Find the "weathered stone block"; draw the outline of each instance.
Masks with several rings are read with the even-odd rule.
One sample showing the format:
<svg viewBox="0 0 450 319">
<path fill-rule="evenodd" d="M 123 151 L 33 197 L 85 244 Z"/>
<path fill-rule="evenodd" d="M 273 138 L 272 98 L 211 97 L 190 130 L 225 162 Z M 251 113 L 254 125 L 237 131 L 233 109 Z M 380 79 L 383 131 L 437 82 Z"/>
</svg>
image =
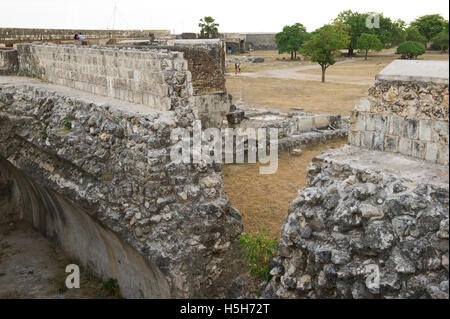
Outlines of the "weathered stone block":
<svg viewBox="0 0 450 319">
<path fill-rule="evenodd" d="M 419 129 L 419 139 L 422 141 L 432 141 L 433 132 L 432 129 L 432 120 L 425 119 L 421 119 L 423 120 L 420 120 Z"/>
<path fill-rule="evenodd" d="M 361 132 L 349 131 L 349 143 L 354 146 L 359 147 L 361 146 Z"/>
<path fill-rule="evenodd" d="M 383 134 L 374 134 L 373 147 L 373 149 L 381 151 L 384 151 L 384 145 L 385 135 Z"/>
<path fill-rule="evenodd" d="M 399 153 L 409 156 L 411 156 L 412 152 L 412 142 L 410 139 L 401 137 L 399 140 L 399 144 L 398 149 Z"/>
<path fill-rule="evenodd" d="M 297 119 L 298 131 L 300 132 L 304 131 L 308 131 L 314 128 L 313 119 L 312 117 L 300 117 Z"/>
<path fill-rule="evenodd" d="M 313 119 L 314 127 L 318 129 L 323 129 L 328 128 L 330 124 L 330 120 L 329 116 L 314 116 Z"/>
<path fill-rule="evenodd" d="M 385 147 L 384 145 L 385 151 L 391 152 L 395 152 L 394 153 L 398 151 L 398 149 L 399 137 L 393 136 L 386 136 L 385 141 Z"/>
<path fill-rule="evenodd" d="M 438 154 L 437 161 L 439 164 L 448 165 L 449 163 L 449 149 L 448 145 L 446 145 L 440 144 L 438 148 Z"/>
<path fill-rule="evenodd" d="M 437 143 L 444 144 L 449 144 L 449 123 L 445 121 L 435 121 L 433 127 L 433 141 Z"/>
<path fill-rule="evenodd" d="M 405 137 L 411 139 L 418 139 L 419 135 L 419 120 L 415 119 L 408 119 L 407 118 L 406 123 Z"/>
<path fill-rule="evenodd" d="M 438 157 L 439 147 L 439 145 L 435 143 L 427 143 L 426 148 L 425 160 L 433 162 L 436 162 Z"/>
<path fill-rule="evenodd" d="M 406 124 L 405 120 L 401 117 L 397 116 L 393 116 L 391 120 L 389 134 L 393 136 L 404 136 L 405 128 Z"/>
<path fill-rule="evenodd" d="M 367 131 L 374 131 L 376 126 L 376 122 L 375 115 L 376 114 L 366 113 L 365 120 L 365 126 Z"/>
<path fill-rule="evenodd" d="M 418 141 L 412 141 L 412 156 L 417 158 L 424 159 L 425 159 L 426 147 L 426 142 Z"/>
<path fill-rule="evenodd" d="M 354 129 L 356 131 L 365 131 L 365 114 L 360 112 L 358 112 L 355 114 L 355 118 Z"/>
<path fill-rule="evenodd" d="M 377 133 L 379 133 L 383 134 L 387 133 L 389 124 L 389 118 L 387 115 L 381 114 L 376 114 L 375 117 L 376 126 L 375 129 Z"/>
<path fill-rule="evenodd" d="M 371 149 L 373 145 L 373 140 L 374 134 L 371 132 L 366 132 L 368 131 L 364 132 L 363 131 L 362 138 L 362 144 L 361 146 L 368 149 Z"/>
</svg>

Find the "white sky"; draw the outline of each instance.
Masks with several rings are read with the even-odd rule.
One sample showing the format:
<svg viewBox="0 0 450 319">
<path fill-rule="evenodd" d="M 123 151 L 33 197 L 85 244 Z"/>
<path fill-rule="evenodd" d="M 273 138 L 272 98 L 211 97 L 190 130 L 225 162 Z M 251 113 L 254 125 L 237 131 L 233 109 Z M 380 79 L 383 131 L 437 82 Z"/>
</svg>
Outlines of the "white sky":
<svg viewBox="0 0 450 319">
<path fill-rule="evenodd" d="M 198 24 L 199 19 L 207 15 L 213 16 L 220 25 L 219 32 L 279 32 L 283 26 L 299 22 L 303 24 L 311 31 L 331 21 L 340 12 L 348 9 L 361 12 L 380 12 L 394 20 L 400 18 L 409 22 L 422 15 L 440 13 L 448 20 L 449 4 L 448 0 L 373 0 L 369 1 L 363 0 L 302 0 L 225 0 L 219 1 L 211 0 L 57 0 L 0 0 L 0 27 L 91 29 L 112 29 L 114 7 L 116 2 L 118 8 L 115 21 L 114 29 L 168 29 L 175 33 L 199 31 Z"/>
</svg>

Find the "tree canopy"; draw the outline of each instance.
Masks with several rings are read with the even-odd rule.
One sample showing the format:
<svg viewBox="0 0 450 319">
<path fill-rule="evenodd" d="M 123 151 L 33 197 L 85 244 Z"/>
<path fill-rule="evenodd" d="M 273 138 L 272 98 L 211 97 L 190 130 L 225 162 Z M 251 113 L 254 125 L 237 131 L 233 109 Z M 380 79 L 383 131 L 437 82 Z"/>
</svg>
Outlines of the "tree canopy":
<svg viewBox="0 0 450 319">
<path fill-rule="evenodd" d="M 427 51 L 424 45 L 418 42 L 408 41 L 403 43 L 398 46 L 396 54 L 401 54 L 403 59 L 414 59 L 423 54 Z"/>
<path fill-rule="evenodd" d="M 291 26 L 285 26 L 282 32 L 278 33 L 275 38 L 276 40 L 277 46 L 279 53 L 291 53 L 291 59 L 293 60 L 302 45 L 309 37 L 305 27 L 301 23 L 297 23 Z"/>
<path fill-rule="evenodd" d="M 397 44 L 405 41 L 406 37 L 405 29 L 406 23 L 401 19 L 394 21 L 380 13 L 369 12 L 365 13 L 354 12 L 349 10 L 340 13 L 334 21 L 334 25 L 341 24 L 345 25 L 350 37 L 348 52 L 349 55 L 353 55 L 353 52 L 357 45 L 357 42 L 360 36 L 364 33 L 376 35 L 383 45 L 388 44 Z M 370 17 L 374 17 L 377 16 L 377 22 L 379 22 L 379 27 L 372 28 L 367 22 L 370 21 Z"/>
<path fill-rule="evenodd" d="M 449 23 L 439 14 L 434 14 L 432 15 L 425 15 L 420 17 L 412 22 L 410 26 L 417 28 L 420 33 L 421 34 L 426 37 L 427 41 L 431 41 L 433 37 L 434 37 L 444 30 Z"/>
<path fill-rule="evenodd" d="M 383 44 L 376 35 L 372 34 L 363 33 L 358 39 L 356 45 L 356 49 L 358 49 L 365 52 L 365 60 L 367 60 L 368 51 L 372 50 L 375 51 L 381 51 L 383 48 Z"/>
<path fill-rule="evenodd" d="M 208 39 L 209 38 L 213 38 L 217 37 L 219 33 L 218 30 L 219 24 L 216 23 L 214 19 L 210 16 L 207 16 L 200 20 L 200 22 L 198 26 L 201 28 L 200 33 L 200 37 Z"/>
<path fill-rule="evenodd" d="M 341 25 L 345 26 L 347 32 L 350 40 L 348 46 L 349 55 L 353 55 L 353 51 L 356 46 L 356 42 L 359 37 L 367 30 L 366 25 L 366 20 L 368 15 L 364 14 L 359 14 L 361 13 L 350 11 L 352 10 L 348 10 L 340 13 L 334 22 L 334 25 Z"/>
<path fill-rule="evenodd" d="M 449 35 L 448 31 L 445 31 L 445 30 L 441 32 L 432 39 L 434 44 L 440 47 L 442 53 L 443 52 L 449 48 Z"/>
<path fill-rule="evenodd" d="M 326 25 L 312 33 L 312 38 L 304 43 L 301 52 L 312 61 L 318 63 L 322 69 L 322 82 L 325 82 L 325 72 L 328 67 L 336 63 L 336 56 L 340 54 L 340 50 L 346 48 L 349 44 L 350 39 L 348 33 L 341 28 L 336 28 L 331 25 Z"/>
<path fill-rule="evenodd" d="M 426 44 L 427 42 L 427 38 L 423 35 L 420 32 L 417 27 L 411 26 L 406 29 L 407 35 L 406 40 L 409 41 L 420 42 L 418 43 Z"/>
</svg>

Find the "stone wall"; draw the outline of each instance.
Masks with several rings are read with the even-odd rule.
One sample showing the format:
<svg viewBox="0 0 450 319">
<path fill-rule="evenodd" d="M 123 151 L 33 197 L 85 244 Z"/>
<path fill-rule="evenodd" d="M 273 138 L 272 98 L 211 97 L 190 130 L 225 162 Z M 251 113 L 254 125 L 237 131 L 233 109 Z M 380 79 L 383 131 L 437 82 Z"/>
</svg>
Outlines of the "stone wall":
<svg viewBox="0 0 450 319">
<path fill-rule="evenodd" d="M 0 75 L 4 75 L 13 74 L 17 73 L 18 69 L 18 59 L 17 50 L 13 49 L 9 50 L 0 49 Z"/>
<path fill-rule="evenodd" d="M 269 298 L 448 298 L 449 210 L 448 167 L 430 163 L 398 155 L 347 146 L 341 149 L 327 152 L 314 159 L 308 168 L 308 186 L 301 190 L 297 198 L 291 204 L 282 229 L 282 235 L 278 249 L 278 256 L 273 260 L 271 273 L 274 277 L 263 291 L 263 296 Z M 379 285 L 370 285 L 374 269 L 379 270 Z"/>
<path fill-rule="evenodd" d="M 73 88 L 138 104 L 142 104 L 161 111 L 169 110 L 179 103 L 180 98 L 184 98 L 192 94 L 192 87 L 187 69 L 187 64 L 181 53 L 165 51 L 145 51 L 134 49 L 122 49 L 102 47 L 96 47 L 29 44 L 20 44 L 18 48 L 19 58 L 19 71 L 20 75 L 34 76 L 44 79 L 53 83 Z"/>
<path fill-rule="evenodd" d="M 277 50 L 277 47 L 275 37 L 276 33 L 265 33 L 257 34 L 249 33 L 247 34 L 246 35 L 246 43 L 245 41 L 246 50 Z"/>
<path fill-rule="evenodd" d="M 171 39 L 167 40 L 161 40 L 156 43 L 152 43 L 153 46 L 160 47 L 164 48 L 165 46 L 172 50 L 181 50 L 182 52 L 186 52 L 201 51 L 206 52 L 222 71 L 223 74 L 226 69 L 225 61 L 226 59 L 225 42 L 219 39 L 186 39 L 182 40 L 178 39 Z"/>
<path fill-rule="evenodd" d="M 316 157 L 307 169 L 308 184 L 291 204 L 283 226 L 277 255 L 271 263 L 271 281 L 260 290 L 263 296 L 269 298 L 422 298 L 449 299 L 449 176 L 448 165 L 448 153 L 443 152 L 448 146 L 448 64 L 419 61 L 395 62 L 380 73 L 367 101 L 363 102 L 353 113 L 348 145 L 336 150 L 329 150 Z M 433 153 L 433 145 L 437 145 Z"/>
<path fill-rule="evenodd" d="M 448 62 L 434 64 L 435 61 L 415 61 L 410 64 L 406 61 L 396 61 L 378 75 L 376 83 L 369 91 L 369 96 L 353 111 L 352 124 L 349 135 L 349 141 L 352 145 L 365 148 L 398 153 L 446 165 L 449 161 L 448 147 L 449 143 L 449 103 Z M 426 69 L 429 73 L 433 66 L 438 67 L 439 76 L 424 76 L 421 67 Z M 403 75 L 408 70 L 416 70 L 412 74 Z M 404 70 L 404 65 L 409 65 L 410 69 Z M 421 75 L 416 75 L 418 71 L 422 72 Z"/>
<path fill-rule="evenodd" d="M 194 95 L 200 95 L 212 93 L 226 92 L 225 81 L 223 74 L 221 59 L 222 55 L 217 55 L 216 50 L 210 50 L 202 48 L 193 48 L 182 46 L 164 46 L 158 45 L 157 48 L 162 49 L 167 49 L 171 51 L 182 52 L 184 57 L 188 62 L 188 69 L 192 76 L 192 83 Z"/>
<path fill-rule="evenodd" d="M 154 33 L 156 31 L 126 30 L 92 30 L 48 29 L 13 28 L 0 28 L 0 43 L 16 43 L 23 42 L 44 41 L 67 40 L 73 40 L 75 34 L 81 33 L 85 39 L 117 38 L 137 38 L 135 39 L 143 38 L 147 39 L 150 32 Z M 160 31 L 159 34 L 165 35 L 169 35 L 171 31 Z"/>
<path fill-rule="evenodd" d="M 240 51 L 259 50 L 277 50 L 276 40 L 275 39 L 276 33 L 224 33 L 219 36 L 227 42 L 238 42 L 240 46 Z M 242 53 L 237 51 L 232 53 Z"/>
<path fill-rule="evenodd" d="M 165 112 L 154 111 L 138 105 L 100 97 L 31 79 L 9 76 L 0 80 L 0 97 L 0 154 L 17 168 L 42 187 L 52 190 L 89 215 L 136 250 L 161 272 L 167 281 L 172 298 L 186 298 L 223 297 L 239 259 L 236 239 L 243 232 L 239 213 L 234 209 L 226 197 L 220 165 L 194 164 L 176 164 L 171 162 L 169 154 L 171 146 L 178 142 L 171 139 L 171 131 L 180 128 L 190 128 L 196 116 L 187 99 L 183 99 L 173 110 Z"/>
<path fill-rule="evenodd" d="M 133 103 L 147 106 L 154 110 L 167 111 L 175 108 L 186 100 L 190 101 L 190 105 L 195 111 L 206 127 L 221 127 L 225 115 L 229 110 L 231 103 L 225 88 L 225 80 L 220 68 L 206 50 L 172 47 L 168 48 L 132 47 L 109 47 L 61 45 L 22 44 L 18 45 L 19 74 L 41 78 L 53 83 L 76 89 Z M 198 104 L 203 98 L 209 101 L 208 110 L 204 111 L 204 105 Z M 210 117 L 200 117 L 208 113 Z"/>
</svg>

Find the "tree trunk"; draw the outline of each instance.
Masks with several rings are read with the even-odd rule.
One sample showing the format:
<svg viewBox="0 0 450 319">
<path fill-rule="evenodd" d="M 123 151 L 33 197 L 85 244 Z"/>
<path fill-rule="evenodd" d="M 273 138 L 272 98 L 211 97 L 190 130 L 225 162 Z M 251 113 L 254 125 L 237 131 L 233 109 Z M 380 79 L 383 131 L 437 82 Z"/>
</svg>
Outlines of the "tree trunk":
<svg viewBox="0 0 450 319">
<path fill-rule="evenodd" d="M 291 55 L 291 60 L 295 59 L 294 58 L 294 53 L 292 50 Z"/>
<path fill-rule="evenodd" d="M 351 47 L 349 47 L 348 50 L 348 54 L 346 54 L 350 57 L 354 56 L 354 49 Z"/>
<path fill-rule="evenodd" d="M 365 55 L 365 60 L 367 60 L 368 56 L 368 50 L 366 50 Z"/>
<path fill-rule="evenodd" d="M 297 52 L 295 52 L 294 55 L 294 60 L 297 60 Z"/>
<path fill-rule="evenodd" d="M 326 67 L 324 66 L 322 66 L 322 83 L 325 83 L 325 77 Z"/>
</svg>

